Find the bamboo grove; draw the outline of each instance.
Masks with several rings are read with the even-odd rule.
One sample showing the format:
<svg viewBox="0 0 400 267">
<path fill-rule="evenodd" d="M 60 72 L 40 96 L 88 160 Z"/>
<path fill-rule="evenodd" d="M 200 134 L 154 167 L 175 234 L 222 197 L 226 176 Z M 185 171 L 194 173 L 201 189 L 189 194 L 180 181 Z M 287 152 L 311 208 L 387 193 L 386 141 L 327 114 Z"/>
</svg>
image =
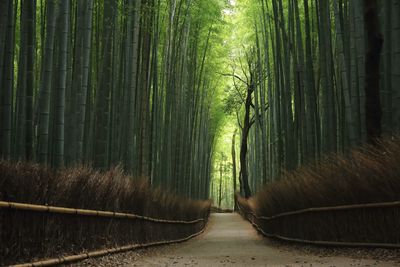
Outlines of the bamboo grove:
<svg viewBox="0 0 400 267">
<path fill-rule="evenodd" d="M 144 177 L 153 185 L 193 198 L 214 197 L 220 203 L 232 203 L 233 192 L 239 189 L 247 197 L 258 191 L 262 185 L 280 178 L 285 170 L 293 170 L 302 165 L 314 163 L 330 153 L 343 153 L 366 142 L 369 129 L 366 88 L 371 81 L 381 94 L 372 101 L 382 104 L 382 134 L 388 136 L 398 133 L 400 128 L 400 0 L 365 1 L 361 0 L 120 0 L 28 0 L 0 0 L 0 152 L 3 159 L 39 162 L 57 168 L 85 164 L 103 170 L 117 165 L 135 177 Z M 377 3 L 376 30 L 381 33 L 383 44 L 377 62 L 367 64 L 369 37 L 364 10 L 366 2 Z M 378 70 L 376 79 L 366 74 L 371 68 Z M 379 117 L 379 111 L 369 117 Z"/>
<path fill-rule="evenodd" d="M 365 1 L 359 0 L 317 1 L 275 0 L 238 0 L 233 8 L 239 15 L 236 19 L 239 28 L 247 28 L 242 38 L 241 56 L 233 59 L 237 67 L 231 71 L 234 84 L 246 83 L 241 90 L 230 90 L 227 103 L 231 103 L 238 91 L 242 94 L 239 107 L 238 118 L 242 145 L 248 130 L 248 145 L 247 166 L 249 175 L 247 188 L 241 172 L 240 177 L 242 194 L 247 196 L 259 190 L 261 185 L 279 178 L 284 170 L 292 170 L 303 164 L 311 164 L 329 153 L 346 153 L 348 149 L 366 142 L 367 134 L 365 100 L 367 34 L 365 26 L 363 6 Z M 396 0 L 377 1 L 379 28 L 383 38 L 383 46 L 380 55 L 380 70 L 379 81 L 382 112 L 382 134 L 388 136 L 398 133 L 400 128 L 400 1 Z M 251 101 L 246 105 L 245 94 L 251 95 Z M 250 124 L 246 117 L 250 113 Z"/>
<path fill-rule="evenodd" d="M 58 0 L 0 0 L 0 65 L 1 99 L 0 122 L 1 157 L 7 159 L 35 161 L 55 167 L 87 164 L 105 170 L 118 164 L 135 177 L 146 177 L 153 186 L 161 186 L 183 195 L 195 198 L 208 198 L 212 151 L 219 119 L 214 112 L 214 95 L 218 80 L 212 70 L 218 67 L 212 43 L 220 42 L 216 35 L 221 24 L 221 11 L 224 5 L 223 1 L 161 0 L 106 0 L 102 1 Z"/>
</svg>

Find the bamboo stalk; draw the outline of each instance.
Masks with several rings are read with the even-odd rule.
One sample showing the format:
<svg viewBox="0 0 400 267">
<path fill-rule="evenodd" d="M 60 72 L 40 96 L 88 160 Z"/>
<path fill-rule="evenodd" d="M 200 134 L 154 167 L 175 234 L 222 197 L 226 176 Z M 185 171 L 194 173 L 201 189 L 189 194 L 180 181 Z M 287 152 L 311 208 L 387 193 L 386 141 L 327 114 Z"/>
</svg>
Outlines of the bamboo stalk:
<svg viewBox="0 0 400 267">
<path fill-rule="evenodd" d="M 60 207 L 51 206 L 20 203 L 12 202 L 0 201 L 0 209 L 3 208 L 9 209 L 24 210 L 39 212 L 46 212 L 64 214 L 74 214 L 87 216 L 104 217 L 114 218 L 137 219 L 144 220 L 158 223 L 181 224 L 193 224 L 204 221 L 203 217 L 199 219 L 189 221 L 179 220 L 172 220 L 153 218 L 134 214 L 114 212 L 108 211 L 100 211 L 85 209 L 79 209 Z"/>
<path fill-rule="evenodd" d="M 84 260 L 90 258 L 101 257 L 110 254 L 120 253 L 139 248 L 143 248 L 153 246 L 170 244 L 183 242 L 195 237 L 203 233 L 205 229 L 205 223 L 199 232 L 180 239 L 154 242 L 144 244 L 140 244 L 128 245 L 120 247 L 100 250 L 80 254 L 51 259 L 29 263 L 20 264 L 9 266 L 12 267 L 22 267 L 43 266 L 51 266 L 68 263 Z"/>
</svg>

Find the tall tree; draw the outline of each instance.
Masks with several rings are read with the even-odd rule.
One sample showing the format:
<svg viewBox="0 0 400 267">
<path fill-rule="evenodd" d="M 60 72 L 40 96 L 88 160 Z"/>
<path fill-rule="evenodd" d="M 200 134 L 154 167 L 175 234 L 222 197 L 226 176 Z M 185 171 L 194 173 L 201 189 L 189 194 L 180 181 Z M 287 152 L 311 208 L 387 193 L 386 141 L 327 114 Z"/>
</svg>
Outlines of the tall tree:
<svg viewBox="0 0 400 267">
<path fill-rule="evenodd" d="M 98 86 L 98 91 L 96 95 L 95 108 L 95 130 L 94 165 L 100 169 L 106 169 L 109 165 L 108 148 L 109 129 L 110 105 L 110 91 L 112 87 L 112 53 L 113 49 L 112 45 L 113 31 L 113 27 L 115 22 L 116 6 L 116 2 L 111 0 L 106 0 L 104 3 L 104 16 L 103 20 L 102 47 L 101 75 L 99 78 Z"/>
<path fill-rule="evenodd" d="M 27 34 L 28 26 L 27 28 L 28 18 L 28 6 L 30 1 L 26 1 L 21 4 L 20 27 L 19 35 L 20 37 L 20 45 L 18 63 L 18 72 L 16 94 L 15 108 L 14 123 L 13 127 L 14 131 L 14 140 L 12 141 L 14 149 L 13 153 L 15 158 L 25 159 L 25 128 L 26 104 L 26 88 L 27 80 L 26 82 L 27 72 L 27 55 L 28 51 L 27 44 Z"/>
<path fill-rule="evenodd" d="M 64 165 L 64 127 L 65 105 L 65 97 L 67 74 L 68 37 L 69 33 L 69 26 L 70 0 L 66 0 L 61 2 L 60 6 L 59 31 L 59 42 L 58 83 L 55 96 L 56 107 L 55 108 L 55 134 L 54 138 L 55 142 L 54 161 L 54 166 L 59 167 Z"/>
<path fill-rule="evenodd" d="M 334 2 L 335 16 L 335 26 L 337 38 L 337 42 L 339 58 L 339 62 L 338 66 L 339 70 L 339 82 L 338 86 L 342 86 L 343 93 L 344 105 L 345 105 L 344 109 L 346 122 L 346 130 L 348 133 L 349 143 L 350 147 L 354 146 L 357 142 L 356 131 L 357 131 L 356 126 L 353 121 L 354 119 L 352 113 L 352 104 L 350 84 L 350 74 L 346 60 L 345 55 L 345 42 L 346 42 L 343 30 L 343 20 L 341 17 L 341 12 L 340 12 L 342 3 Z"/>
<path fill-rule="evenodd" d="M 333 71 L 332 64 L 333 66 L 332 51 L 330 15 L 330 5 L 328 1 L 323 1 L 318 3 L 319 19 L 319 34 L 320 38 L 319 42 L 321 77 L 321 110 L 322 114 L 321 135 L 322 144 L 321 148 L 324 153 L 336 151 L 337 142 L 336 139 L 337 130 L 336 126 L 335 99 L 333 84 Z"/>
<path fill-rule="evenodd" d="M 0 130 L 1 148 L 2 146 L 1 152 L 2 158 L 9 159 L 11 156 L 11 140 L 12 142 L 11 133 L 12 128 L 13 102 L 14 65 L 14 49 L 15 27 L 15 12 L 14 1 L 9 1 L 8 5 L 3 3 L 1 6 L 7 9 L 7 14 L 4 22 L 7 28 L 3 28 L 5 33 L 3 50 L 2 54 L 3 56 L 0 60 L 2 60 L 2 70 L 0 83 L 2 89 L 0 93 L 1 107 L 1 118 L 2 122 Z"/>
<path fill-rule="evenodd" d="M 400 90 L 398 85 L 400 84 L 400 68 L 398 67 L 400 63 L 400 16 L 398 15 L 400 10 L 400 0 L 391 0 L 391 38 L 392 36 L 391 43 L 392 57 L 391 64 L 391 84 L 393 99 L 392 107 L 393 117 L 393 126 L 395 133 L 400 131 L 400 108 L 396 108 L 400 106 Z"/>
<path fill-rule="evenodd" d="M 367 43 L 365 71 L 366 76 L 365 89 L 365 93 L 366 99 L 365 103 L 366 117 L 367 139 L 370 143 L 374 143 L 381 135 L 381 120 L 382 112 L 380 102 L 380 55 L 383 44 L 383 38 L 380 32 L 380 27 L 378 15 L 378 4 L 376 0 L 364 0 L 364 19 L 368 42 Z"/>
<path fill-rule="evenodd" d="M 26 83 L 25 87 L 26 91 L 25 95 L 26 99 L 25 106 L 25 141 L 25 158 L 28 160 L 32 160 L 34 155 L 33 148 L 33 141 L 34 137 L 33 128 L 33 110 L 34 96 L 35 74 L 35 52 L 36 26 L 36 6 L 37 8 L 36 0 L 32 1 L 26 1 L 27 31 L 27 39 L 26 72 Z"/>
<path fill-rule="evenodd" d="M 50 100 L 53 71 L 54 41 L 55 37 L 56 21 L 58 9 L 58 0 L 51 0 L 47 2 L 46 23 L 46 37 L 44 51 L 42 72 L 41 75 L 41 83 L 39 100 L 38 111 L 38 119 L 37 123 L 38 127 L 38 160 L 42 163 L 47 164 L 49 160 L 49 127 L 50 105 Z"/>
<path fill-rule="evenodd" d="M 232 138 L 231 152 L 232 162 L 232 169 L 233 187 L 233 192 L 235 193 L 237 189 L 237 179 L 236 154 L 236 142 L 237 128 L 235 128 Z"/>
</svg>

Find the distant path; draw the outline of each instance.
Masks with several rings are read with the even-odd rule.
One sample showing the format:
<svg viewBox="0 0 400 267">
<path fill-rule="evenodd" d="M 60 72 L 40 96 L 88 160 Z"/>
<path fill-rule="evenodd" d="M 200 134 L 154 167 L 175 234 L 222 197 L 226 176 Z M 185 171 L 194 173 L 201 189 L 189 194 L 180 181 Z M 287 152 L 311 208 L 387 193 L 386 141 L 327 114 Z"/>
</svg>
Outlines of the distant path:
<svg viewBox="0 0 400 267">
<path fill-rule="evenodd" d="M 325 257 L 315 254 L 310 254 L 292 249 L 283 249 L 278 246 L 274 246 L 269 239 L 264 238 L 255 231 L 251 224 L 244 220 L 237 214 L 229 214 L 212 214 L 209 223 L 208 228 L 204 234 L 190 241 L 177 245 L 164 247 L 157 249 L 150 253 L 127 265 L 128 266 L 240 266 L 350 266 L 400 266 L 398 262 L 382 262 L 374 260 L 367 260 L 355 259 L 344 257 Z"/>
</svg>

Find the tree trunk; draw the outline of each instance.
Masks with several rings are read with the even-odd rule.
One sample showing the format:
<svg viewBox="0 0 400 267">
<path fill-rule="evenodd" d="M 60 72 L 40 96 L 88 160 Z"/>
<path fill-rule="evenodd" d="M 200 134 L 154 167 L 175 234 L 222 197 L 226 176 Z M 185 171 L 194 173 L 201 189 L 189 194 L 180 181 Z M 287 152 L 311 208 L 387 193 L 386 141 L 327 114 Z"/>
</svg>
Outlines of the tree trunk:
<svg viewBox="0 0 400 267">
<path fill-rule="evenodd" d="M 0 96 L 1 102 L 1 131 L 0 129 L 1 154 L 2 158 L 9 159 L 11 155 L 11 146 L 12 114 L 12 107 L 14 75 L 14 50 L 15 26 L 14 1 L 9 1 L 8 7 L 7 22 L 7 28 L 5 36 L 4 54 L 4 58 L 1 58 L 0 60 L 4 60 L 3 67 L 3 73 L 1 73 L 1 78 L 0 82 L 1 88 Z"/>
<path fill-rule="evenodd" d="M 27 44 L 26 75 L 26 99 L 25 103 L 26 107 L 25 124 L 25 146 L 26 160 L 33 160 L 33 141 L 34 137 L 33 126 L 33 101 L 35 78 L 34 68 L 35 60 L 35 45 L 36 15 L 36 1 L 27 1 L 27 15 L 28 19 L 27 26 L 28 24 L 27 35 Z"/>
<path fill-rule="evenodd" d="M 135 3 L 134 9 L 132 41 L 133 43 L 132 50 L 132 67 L 130 77 L 129 105 L 128 126 L 127 125 L 128 134 L 127 147 L 128 145 L 127 154 L 127 169 L 131 172 L 135 171 L 136 161 L 137 149 L 135 141 L 135 134 L 134 132 L 138 125 L 137 116 L 135 116 L 137 94 L 138 76 L 139 47 L 140 16 L 141 12 L 141 1 L 134 1 Z"/>
<path fill-rule="evenodd" d="M 82 68 L 78 67 L 81 72 L 79 75 L 81 77 L 79 85 L 79 88 L 76 88 L 76 116 L 75 121 L 77 125 L 75 132 L 76 151 L 73 152 L 77 154 L 75 160 L 79 163 L 83 162 L 84 133 L 85 129 L 86 106 L 87 98 L 89 75 L 89 67 L 91 51 L 92 22 L 93 4 L 93 0 L 89 0 L 84 2 L 83 7 L 83 18 L 81 22 L 83 23 L 82 29 L 80 33 L 82 36 L 81 45 L 79 46 L 81 59 Z"/>
<path fill-rule="evenodd" d="M 336 125 L 335 104 L 334 106 L 335 98 L 333 84 L 333 66 L 332 53 L 330 16 L 330 6 L 328 1 L 321 1 L 319 4 L 319 26 L 320 48 L 321 83 L 321 95 L 322 99 L 321 104 L 322 117 L 321 134 L 322 153 L 335 152 L 337 143 L 336 132 Z"/>
<path fill-rule="evenodd" d="M 143 177 L 149 178 L 150 174 L 150 165 L 151 167 L 150 158 L 150 86 L 150 72 L 151 39 L 152 15 L 151 11 L 153 6 L 153 0 L 145 0 L 142 4 L 144 6 L 145 18 L 143 21 L 142 30 L 142 63 L 140 84 L 141 88 L 140 119 L 140 164 L 140 176 Z"/>
<path fill-rule="evenodd" d="M 67 77 L 67 65 L 69 25 L 70 0 L 62 0 L 60 7 L 60 26 L 59 41 L 60 45 L 59 56 L 59 65 L 58 84 L 56 93 L 55 114 L 55 136 L 54 167 L 60 167 L 64 166 L 64 124 L 65 102 L 66 79 Z"/>
<path fill-rule="evenodd" d="M 350 147 L 355 146 L 357 142 L 356 135 L 356 130 L 357 130 L 353 121 L 352 107 L 351 96 L 349 85 L 349 70 L 347 69 L 347 65 L 344 50 L 344 43 L 345 43 L 342 23 L 340 19 L 340 10 L 337 2 L 335 0 L 334 4 L 335 16 L 335 24 L 337 39 L 338 52 L 339 62 L 338 66 L 341 85 L 343 87 L 344 109 L 346 125 L 345 130 L 346 128 L 349 143 Z"/>
<path fill-rule="evenodd" d="M 312 55 L 311 36 L 311 26 L 309 13 L 308 0 L 304 0 L 305 31 L 305 54 L 306 70 L 305 93 L 307 97 L 305 98 L 307 109 L 306 117 L 307 139 L 307 143 L 309 147 L 310 155 L 310 161 L 314 161 L 318 154 L 319 126 L 317 122 L 318 121 L 317 102 L 314 73 L 314 68 Z"/>
<path fill-rule="evenodd" d="M 235 149 L 236 141 L 237 127 L 234 131 L 232 138 L 231 154 L 232 158 L 232 169 L 233 187 L 233 192 L 234 196 L 237 190 L 237 180 L 236 161 L 236 147 Z M 236 203 L 235 201 L 234 206 L 234 210 L 237 210 Z"/>
<path fill-rule="evenodd" d="M 26 82 L 27 72 L 27 55 L 28 51 L 27 44 L 28 16 L 28 6 L 31 1 L 25 1 L 21 3 L 20 30 L 20 43 L 18 67 L 17 95 L 16 102 L 14 120 L 13 150 L 12 152 L 15 159 L 25 160 L 25 129 L 26 103 L 26 88 L 27 80 Z"/>
<path fill-rule="evenodd" d="M 364 0 L 364 19 L 367 36 L 367 45 L 365 71 L 366 75 L 365 93 L 366 99 L 365 103 L 367 139 L 369 143 L 375 143 L 377 138 L 381 137 L 381 122 L 382 112 L 380 102 L 380 71 L 379 67 L 380 61 L 380 53 L 382 49 L 383 42 L 383 38 L 380 32 L 380 28 L 378 14 L 378 5 L 377 0 Z"/>
<path fill-rule="evenodd" d="M 57 9 L 58 0 L 50 0 L 47 2 L 46 35 L 44 57 L 43 59 L 42 78 L 39 101 L 38 142 L 38 161 L 44 164 L 47 164 L 49 160 L 49 127 L 50 105 L 50 100 L 53 72 L 53 63 L 54 39 L 56 25 Z"/>
<path fill-rule="evenodd" d="M 252 94 L 254 90 L 254 86 L 251 82 L 247 91 L 247 96 L 245 102 L 245 114 L 242 132 L 241 146 L 240 153 L 240 162 L 241 184 L 242 188 L 245 198 L 249 198 L 251 195 L 251 191 L 249 185 L 249 179 L 247 167 L 247 160 L 248 142 L 248 138 L 250 129 L 254 121 L 250 121 L 250 114 Z"/>
<path fill-rule="evenodd" d="M 219 171 L 220 172 L 219 187 L 219 192 L 218 203 L 218 207 L 221 208 L 222 194 L 222 182 L 223 174 L 222 163 L 222 159 L 221 159 Z"/>
<path fill-rule="evenodd" d="M 103 59 L 101 65 L 101 69 L 96 97 L 95 133 L 94 162 L 95 167 L 103 170 L 108 168 L 109 162 L 108 152 L 109 132 L 110 106 L 110 92 L 112 85 L 112 44 L 113 28 L 115 20 L 115 15 L 116 3 L 112 0 L 106 0 L 104 4 L 104 16 L 103 21 L 104 29 L 102 41 L 103 41 L 103 47 L 102 51 Z"/>
<path fill-rule="evenodd" d="M 391 43 L 392 56 L 391 65 L 391 85 L 393 90 L 392 95 L 392 105 L 394 110 L 392 115 L 393 117 L 392 119 L 394 131 L 396 133 L 400 132 L 400 107 L 400 89 L 400 29 L 400 15 L 399 17 L 400 9 L 400 0 L 391 0 L 391 19 L 391 34 L 392 38 Z"/>
</svg>

